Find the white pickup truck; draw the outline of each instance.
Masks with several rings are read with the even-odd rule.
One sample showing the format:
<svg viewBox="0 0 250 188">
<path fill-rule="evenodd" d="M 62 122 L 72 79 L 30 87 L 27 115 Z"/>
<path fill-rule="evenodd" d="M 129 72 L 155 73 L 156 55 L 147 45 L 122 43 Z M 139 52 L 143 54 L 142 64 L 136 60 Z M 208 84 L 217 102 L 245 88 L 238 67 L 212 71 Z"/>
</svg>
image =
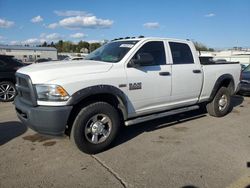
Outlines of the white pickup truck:
<svg viewBox="0 0 250 188">
<path fill-rule="evenodd" d="M 88 153 L 96 153 L 107 149 L 114 140 L 121 126 L 126 126 L 165 116 L 196 109 L 202 104 L 206 105 L 208 113 L 213 116 L 220 117 L 228 113 L 230 105 L 230 98 L 237 90 L 240 79 L 241 66 L 236 63 L 222 63 L 201 65 L 198 55 L 192 42 L 185 40 L 158 38 L 133 38 L 109 42 L 87 56 L 85 60 L 69 63 L 64 61 L 58 62 L 51 62 L 27 66 L 18 70 L 16 75 L 18 95 L 14 102 L 18 116 L 25 125 L 40 133 L 50 135 L 62 135 L 69 130 L 71 139 L 81 151 Z"/>
</svg>

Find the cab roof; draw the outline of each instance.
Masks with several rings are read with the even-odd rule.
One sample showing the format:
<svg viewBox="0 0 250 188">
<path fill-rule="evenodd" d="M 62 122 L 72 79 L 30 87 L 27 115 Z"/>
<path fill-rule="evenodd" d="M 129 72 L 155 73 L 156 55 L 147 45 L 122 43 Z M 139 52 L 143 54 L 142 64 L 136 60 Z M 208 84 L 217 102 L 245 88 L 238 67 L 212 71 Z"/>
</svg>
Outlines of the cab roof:
<svg viewBox="0 0 250 188">
<path fill-rule="evenodd" d="M 132 41 L 136 40 L 139 41 L 154 40 L 164 40 L 175 41 L 184 42 L 186 43 L 191 41 L 188 39 L 183 39 L 169 38 L 153 37 L 129 37 L 131 38 L 127 37 L 125 38 L 121 38 L 112 40 L 111 42 L 118 41 Z"/>
</svg>

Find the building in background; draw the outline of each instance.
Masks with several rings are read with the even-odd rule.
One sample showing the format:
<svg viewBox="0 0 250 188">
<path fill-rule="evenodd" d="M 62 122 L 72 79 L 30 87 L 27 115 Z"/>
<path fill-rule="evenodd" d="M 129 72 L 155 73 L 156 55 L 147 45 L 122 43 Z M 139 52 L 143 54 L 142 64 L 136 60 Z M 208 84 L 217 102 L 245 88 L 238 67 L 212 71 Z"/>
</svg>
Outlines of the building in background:
<svg viewBox="0 0 250 188">
<path fill-rule="evenodd" d="M 232 50 L 214 51 L 215 52 L 201 51 L 199 52 L 201 56 L 210 56 L 214 58 L 216 60 L 224 60 L 232 62 L 240 62 L 240 64 L 242 64 L 246 65 L 250 64 L 250 49 L 246 49 L 236 50 L 234 49 Z"/>
<path fill-rule="evenodd" d="M 34 62 L 38 59 L 46 59 L 57 60 L 57 49 L 53 47 L 34 47 L 24 46 L 6 45 L 0 45 L 0 54 L 3 55 L 9 55 L 13 56 L 17 59 L 21 60 L 24 62 Z"/>
</svg>

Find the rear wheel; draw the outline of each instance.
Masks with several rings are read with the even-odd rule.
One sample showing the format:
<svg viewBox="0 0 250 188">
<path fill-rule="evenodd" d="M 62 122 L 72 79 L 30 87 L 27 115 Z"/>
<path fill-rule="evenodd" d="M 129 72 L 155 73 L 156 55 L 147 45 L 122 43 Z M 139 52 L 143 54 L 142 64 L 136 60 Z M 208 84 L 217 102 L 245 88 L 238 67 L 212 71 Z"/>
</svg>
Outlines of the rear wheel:
<svg viewBox="0 0 250 188">
<path fill-rule="evenodd" d="M 221 117 L 226 115 L 228 112 L 230 108 L 231 100 L 231 98 L 229 90 L 225 87 L 221 87 L 216 94 L 214 98 L 211 102 L 206 105 L 206 108 L 208 112 L 211 116 L 217 117 Z"/>
<path fill-rule="evenodd" d="M 0 101 L 3 102 L 8 102 L 13 101 L 17 93 L 16 88 L 15 90 L 15 86 L 12 82 L 6 81 L 2 82 L 0 82 Z"/>
<path fill-rule="evenodd" d="M 80 150 L 86 153 L 92 154 L 97 153 L 103 151 L 108 148 L 115 138 L 119 130 L 120 126 L 120 118 L 118 113 L 116 109 L 111 105 L 105 102 L 96 102 L 85 107 L 80 111 L 75 120 L 72 128 L 70 137 L 73 142 Z"/>
</svg>

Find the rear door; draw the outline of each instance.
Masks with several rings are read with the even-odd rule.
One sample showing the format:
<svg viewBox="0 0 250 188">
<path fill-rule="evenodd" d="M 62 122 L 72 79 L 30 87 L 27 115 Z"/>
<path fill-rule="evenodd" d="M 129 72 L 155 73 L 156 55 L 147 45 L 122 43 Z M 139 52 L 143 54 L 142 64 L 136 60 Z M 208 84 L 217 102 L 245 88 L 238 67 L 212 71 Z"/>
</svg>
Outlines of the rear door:
<svg viewBox="0 0 250 188">
<path fill-rule="evenodd" d="M 169 45 L 172 57 L 172 87 L 171 102 L 175 104 L 180 106 L 187 105 L 191 105 L 197 102 L 200 94 L 203 80 L 203 75 L 201 66 L 199 62 L 194 58 L 190 47 L 188 44 L 179 42 L 169 42 Z"/>
</svg>

